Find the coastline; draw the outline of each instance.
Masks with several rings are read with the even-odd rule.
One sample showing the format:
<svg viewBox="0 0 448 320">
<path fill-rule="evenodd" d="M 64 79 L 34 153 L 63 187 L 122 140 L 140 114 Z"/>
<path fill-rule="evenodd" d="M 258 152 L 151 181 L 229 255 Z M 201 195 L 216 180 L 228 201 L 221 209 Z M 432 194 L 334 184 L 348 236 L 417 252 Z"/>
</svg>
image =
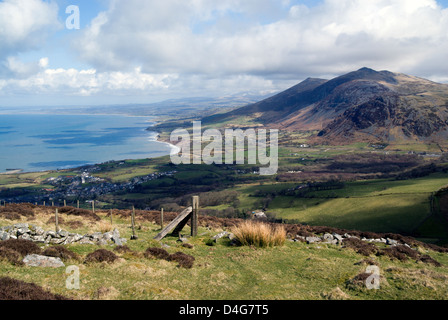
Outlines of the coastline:
<svg viewBox="0 0 448 320">
<path fill-rule="evenodd" d="M 162 157 L 181 151 L 179 150 L 181 149 L 164 139 L 161 139 L 160 133 L 153 128 L 157 125 L 161 123 L 157 121 L 157 117 L 151 116 L 129 115 L 131 114 L 123 115 L 114 115 L 112 116 L 122 116 L 132 118 L 146 118 L 145 122 L 147 126 L 143 131 L 146 131 L 147 141 L 154 142 L 165 145 L 168 147 L 166 151 L 162 152 L 163 155 L 143 155 L 140 157 L 132 157 L 116 160 L 112 159 L 103 161 L 93 162 L 73 166 L 61 167 L 44 170 L 28 170 L 20 168 L 8 170 L 4 169 L 0 171 L 0 176 L 14 175 L 18 175 L 26 173 L 48 172 L 52 172 L 75 169 L 78 169 L 88 165 L 99 165 L 109 161 L 141 160 Z M 79 116 L 82 114 L 54 114 L 57 116 L 68 116 L 72 115 Z M 38 113 L 27 113 L 26 115 L 54 115 L 46 113 L 44 114 Z M 84 114 L 87 116 L 104 116 L 99 114 Z M 111 114 L 103 114 L 106 116 L 111 116 Z"/>
<path fill-rule="evenodd" d="M 144 130 L 148 131 L 149 137 L 148 141 L 160 143 L 168 146 L 170 151 L 168 155 L 180 153 L 181 149 L 179 147 L 173 144 L 167 139 L 162 139 L 160 133 L 153 129 L 158 123 L 154 120 L 147 120 L 148 123 L 150 123 L 150 126 Z M 69 167 L 65 168 L 48 170 L 36 171 L 26 171 L 23 169 L 18 169 L 9 171 L 1 172 L 0 173 L 1 176 L 10 175 L 21 174 L 25 173 L 44 172 L 48 172 L 64 170 L 77 169 L 83 167 L 83 165 L 81 166 Z M 104 162 L 99 162 L 97 163 L 90 163 L 85 165 L 98 165 Z M 143 158 L 137 158 L 134 160 L 153 158 L 155 157 L 145 157 Z M 122 159 L 120 160 L 112 160 L 115 161 L 124 161 L 129 159 Z M 145 116 L 129 116 L 132 117 L 147 117 Z"/>
<path fill-rule="evenodd" d="M 0 175 L 4 175 L 17 174 L 22 173 L 25 171 L 22 169 L 15 169 L 17 170 L 12 170 L 4 172 L 0 172 Z"/>
<path fill-rule="evenodd" d="M 163 144 L 168 145 L 170 149 L 170 155 L 176 154 L 180 152 L 181 150 L 179 147 L 173 144 L 168 140 L 164 139 L 161 139 L 160 133 L 159 133 L 155 131 L 151 131 L 155 133 L 155 136 L 152 138 L 154 139 L 153 141 Z"/>
</svg>

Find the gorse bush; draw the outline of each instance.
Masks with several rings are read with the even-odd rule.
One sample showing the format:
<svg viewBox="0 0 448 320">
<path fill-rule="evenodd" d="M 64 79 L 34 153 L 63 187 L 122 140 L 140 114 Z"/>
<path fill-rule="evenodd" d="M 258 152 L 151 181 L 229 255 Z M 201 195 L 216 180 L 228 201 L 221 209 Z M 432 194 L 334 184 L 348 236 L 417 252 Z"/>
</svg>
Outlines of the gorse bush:
<svg viewBox="0 0 448 320">
<path fill-rule="evenodd" d="M 232 231 L 238 241 L 243 245 L 253 246 L 258 247 L 264 248 L 266 247 L 281 246 L 285 243 L 286 239 L 286 230 L 281 226 L 277 226 L 275 227 L 264 223 L 249 221 L 245 221 L 238 226 L 233 228 Z"/>
</svg>

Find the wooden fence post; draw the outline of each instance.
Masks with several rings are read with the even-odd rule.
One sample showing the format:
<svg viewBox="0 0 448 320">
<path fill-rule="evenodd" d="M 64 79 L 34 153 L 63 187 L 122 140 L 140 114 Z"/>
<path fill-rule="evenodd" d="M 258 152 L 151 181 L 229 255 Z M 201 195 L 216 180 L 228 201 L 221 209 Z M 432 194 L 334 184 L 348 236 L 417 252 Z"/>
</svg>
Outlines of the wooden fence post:
<svg viewBox="0 0 448 320">
<path fill-rule="evenodd" d="M 64 207 L 66 207 L 66 200 L 64 198 Z"/>
<path fill-rule="evenodd" d="M 161 228 L 163 231 L 164 225 L 164 208 L 161 208 Z"/>
<path fill-rule="evenodd" d="M 199 196 L 193 196 L 192 203 L 193 213 L 192 211 L 191 226 L 191 235 L 192 237 L 196 237 L 198 233 L 198 222 L 199 202 Z"/>
<path fill-rule="evenodd" d="M 137 240 L 138 238 L 135 234 L 135 208 L 133 205 L 131 219 L 132 229 L 132 233 L 131 240 Z"/>
<path fill-rule="evenodd" d="M 59 230 L 58 223 L 58 210 L 56 207 L 55 214 L 55 224 L 56 234 Z"/>
<path fill-rule="evenodd" d="M 80 203 L 78 199 L 77 201 L 77 209 L 79 209 L 80 205 Z"/>
<path fill-rule="evenodd" d="M 95 213 L 95 202 L 93 199 L 92 204 L 92 212 Z"/>
<path fill-rule="evenodd" d="M 54 201 L 52 201 L 52 207 L 54 207 Z"/>
<path fill-rule="evenodd" d="M 112 226 L 113 224 L 113 219 L 112 215 L 113 211 L 114 210 L 110 209 L 110 222 Z"/>
</svg>

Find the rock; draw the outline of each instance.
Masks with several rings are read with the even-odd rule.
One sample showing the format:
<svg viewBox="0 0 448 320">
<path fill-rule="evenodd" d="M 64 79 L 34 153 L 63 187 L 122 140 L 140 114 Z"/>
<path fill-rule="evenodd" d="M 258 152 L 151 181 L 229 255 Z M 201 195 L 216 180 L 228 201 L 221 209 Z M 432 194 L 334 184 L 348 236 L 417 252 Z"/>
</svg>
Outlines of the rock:
<svg viewBox="0 0 448 320">
<path fill-rule="evenodd" d="M 386 244 L 389 245 L 398 245 L 398 241 L 391 239 L 387 238 L 386 240 Z"/>
<path fill-rule="evenodd" d="M 111 238 L 114 243 L 119 246 L 123 245 L 123 244 L 121 240 L 119 231 L 117 229 L 113 229 L 115 230 L 112 233 L 112 238 Z"/>
<path fill-rule="evenodd" d="M 44 256 L 33 254 L 29 255 L 27 255 L 23 260 L 23 262 L 26 266 L 35 267 L 56 268 L 65 267 L 65 264 L 60 260 L 62 259 L 58 258 Z"/>
<path fill-rule="evenodd" d="M 91 235 L 90 234 L 90 239 L 94 241 L 98 241 L 101 237 L 102 239 L 103 234 L 99 232 L 98 232 L 96 233 L 95 233 Z"/>
<path fill-rule="evenodd" d="M 306 241 L 308 244 L 317 243 L 322 241 L 321 238 L 315 237 L 306 237 Z"/>
<path fill-rule="evenodd" d="M 108 241 L 103 238 L 102 238 L 98 240 L 96 244 L 100 246 L 104 246 L 108 244 Z"/>
<path fill-rule="evenodd" d="M 344 241 L 343 240 L 343 237 L 340 235 L 336 233 L 334 233 L 332 234 L 334 238 L 340 242 Z"/>
<path fill-rule="evenodd" d="M 1 232 L 0 235 L 0 239 L 1 241 L 5 241 L 9 239 L 10 237 L 10 235 L 6 232 Z"/>
<path fill-rule="evenodd" d="M 265 213 L 260 211 L 259 212 L 255 212 L 253 216 L 255 220 L 256 219 L 259 220 L 263 220 L 267 219 L 267 217 Z"/>
<path fill-rule="evenodd" d="M 24 235 L 17 237 L 20 239 L 32 241 L 32 239 L 30 235 L 27 233 L 22 234 Z"/>
<path fill-rule="evenodd" d="M 87 237 L 83 237 L 79 242 L 79 244 L 93 244 L 91 245 L 95 244 L 94 242 L 90 241 L 91 240 Z"/>
<path fill-rule="evenodd" d="M 225 231 L 222 232 L 212 237 L 211 239 L 215 241 L 215 242 L 220 239 L 224 237 L 229 235 L 229 232 Z"/>
<path fill-rule="evenodd" d="M 18 237 L 20 236 L 27 235 L 29 231 L 28 229 L 20 228 L 18 228 L 16 233 Z"/>
<path fill-rule="evenodd" d="M 188 239 L 184 237 L 182 237 L 178 239 L 177 242 L 185 243 L 188 242 Z"/>
<path fill-rule="evenodd" d="M 35 235 L 36 236 L 32 236 L 31 239 L 34 242 L 41 243 L 45 243 L 45 238 L 43 236 Z"/>
<path fill-rule="evenodd" d="M 19 229 L 23 229 L 27 230 L 29 229 L 29 225 L 26 223 L 22 224 L 17 224 L 13 225 L 13 228 Z"/>
<path fill-rule="evenodd" d="M 30 231 L 31 235 L 43 236 L 42 235 L 46 232 L 41 228 L 39 227 L 34 225 L 30 225 Z"/>
<path fill-rule="evenodd" d="M 44 235 L 45 235 L 46 239 L 49 235 L 51 238 L 56 238 L 57 236 L 56 232 L 54 231 L 46 231 Z"/>
<path fill-rule="evenodd" d="M 58 233 L 59 236 L 63 238 L 65 238 L 69 236 L 69 232 L 63 230 L 59 230 Z"/>
<path fill-rule="evenodd" d="M 74 243 L 79 241 L 84 238 L 83 237 L 83 236 L 78 234 L 70 234 L 67 238 L 67 243 Z"/>
<path fill-rule="evenodd" d="M 327 233 L 323 235 L 322 239 L 325 241 L 330 241 L 334 240 L 334 238 L 331 234 Z"/>
</svg>

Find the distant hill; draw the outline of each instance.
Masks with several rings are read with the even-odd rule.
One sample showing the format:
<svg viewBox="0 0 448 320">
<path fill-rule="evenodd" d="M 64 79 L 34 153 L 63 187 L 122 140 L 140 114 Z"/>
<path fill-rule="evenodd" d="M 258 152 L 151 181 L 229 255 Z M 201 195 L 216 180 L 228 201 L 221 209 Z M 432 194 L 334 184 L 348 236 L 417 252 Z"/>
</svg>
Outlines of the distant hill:
<svg viewBox="0 0 448 320">
<path fill-rule="evenodd" d="M 357 71 L 346 74 L 331 80 L 317 79 L 310 78 L 287 90 L 264 100 L 229 112 L 204 119 L 205 122 L 224 121 L 230 122 L 240 117 L 251 117 L 254 122 L 260 123 L 267 127 L 293 131 L 305 130 L 319 132 L 314 136 L 314 141 L 336 144 L 352 142 L 446 142 L 448 137 L 448 85 L 438 83 L 408 75 L 386 71 L 377 71 L 367 68 L 363 68 Z"/>
</svg>

